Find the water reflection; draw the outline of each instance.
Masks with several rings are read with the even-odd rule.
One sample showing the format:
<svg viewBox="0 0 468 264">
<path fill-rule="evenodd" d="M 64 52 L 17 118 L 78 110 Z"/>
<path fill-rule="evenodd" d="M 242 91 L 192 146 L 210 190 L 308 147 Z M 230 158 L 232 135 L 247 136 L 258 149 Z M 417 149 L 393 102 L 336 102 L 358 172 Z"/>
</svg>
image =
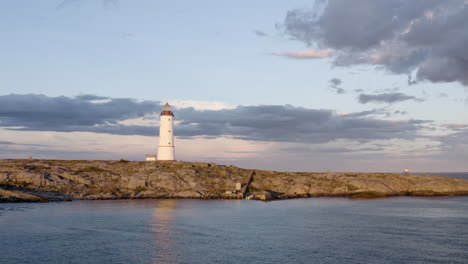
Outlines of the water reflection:
<svg viewBox="0 0 468 264">
<path fill-rule="evenodd" d="M 176 263 L 176 257 L 174 253 L 175 246 L 174 229 L 173 231 L 175 218 L 174 214 L 174 210 L 177 209 L 177 200 L 161 200 L 157 203 L 152 215 L 152 230 L 155 234 L 155 254 L 157 257 L 154 263 Z"/>
<path fill-rule="evenodd" d="M 70 203 L 21 204 L 1 204 L 0 229 L 0 264 L 27 263 L 113 263 L 117 264 L 138 263 L 347 263 L 467 263 L 468 219 L 468 197 L 461 197 L 441 199 L 424 199 L 403 197 L 381 200 L 359 201 L 343 199 L 311 199 L 276 201 L 269 203 L 240 200 L 236 201 L 172 200 L 92 201 L 78 201 Z M 28 206 L 20 211 L 21 206 Z"/>
</svg>

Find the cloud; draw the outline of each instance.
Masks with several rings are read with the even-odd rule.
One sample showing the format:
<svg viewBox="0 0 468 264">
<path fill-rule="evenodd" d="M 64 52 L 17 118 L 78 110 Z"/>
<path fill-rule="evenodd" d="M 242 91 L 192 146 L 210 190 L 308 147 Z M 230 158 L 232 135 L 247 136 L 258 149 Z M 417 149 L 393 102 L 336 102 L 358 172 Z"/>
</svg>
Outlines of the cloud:
<svg viewBox="0 0 468 264">
<path fill-rule="evenodd" d="M 72 98 L 63 96 L 59 97 L 50 97 L 43 95 L 29 94 L 23 95 L 9 94 L 11 95 L 0 96 L 0 126 L 7 127 L 23 127 L 15 129 L 24 130 L 51 131 L 87 131 L 107 133 L 112 133 L 131 134 L 137 132 L 137 134 L 143 134 L 146 128 L 142 127 L 135 127 L 133 132 L 124 127 L 119 127 L 118 122 L 124 120 L 140 117 L 150 114 L 159 112 L 162 108 L 160 102 L 150 101 L 138 101 L 126 98 L 113 98 L 101 103 L 94 103 L 86 99 L 103 98 L 101 97 L 94 97 L 89 95 Z"/>
<path fill-rule="evenodd" d="M 62 9 L 67 7 L 73 4 L 76 4 L 82 2 L 82 0 L 64 0 L 62 1 L 58 4 L 56 8 L 58 9 Z"/>
<path fill-rule="evenodd" d="M 396 110 L 392 113 L 396 115 L 398 114 L 399 115 L 405 115 L 409 113 L 406 111 Z"/>
<path fill-rule="evenodd" d="M 375 140 L 381 140 L 397 138 L 406 139 L 420 137 L 419 132 L 425 129 L 427 121 L 415 120 L 403 120 L 395 121 L 368 117 L 371 113 L 365 113 L 341 115 L 332 110 L 320 109 L 311 109 L 286 105 L 261 105 L 259 106 L 238 106 L 232 109 L 206 110 L 198 110 L 191 107 L 178 109 L 174 112 L 177 120 L 176 135 L 181 138 L 203 137 L 208 138 L 230 137 L 236 139 L 259 141 L 316 143 L 324 143 L 340 139 L 347 139 L 365 142 Z M 119 135 L 134 135 L 153 136 L 158 134 L 154 124 L 124 125 L 123 121 L 148 116 L 153 116 L 161 110 L 161 101 L 138 101 L 127 98 L 111 98 L 101 103 L 95 103 L 74 97 L 50 97 L 43 95 L 10 95 L 0 96 L 0 126 L 10 130 L 23 131 L 48 131 L 105 133 Z"/>
<path fill-rule="evenodd" d="M 362 117 L 380 115 L 386 115 L 389 113 L 384 109 L 371 109 L 373 110 L 360 111 L 362 112 L 349 113 L 341 114 L 342 116 L 347 117 Z"/>
<path fill-rule="evenodd" d="M 329 81 L 330 85 L 330 86 L 335 87 L 340 86 L 342 84 L 342 80 L 338 78 L 333 78 Z"/>
<path fill-rule="evenodd" d="M 409 79 L 408 83 L 413 85 L 416 81 L 447 82 L 459 82 L 468 86 L 468 54 L 466 50 L 468 43 L 468 3 L 463 0 L 414 0 L 410 1 L 402 0 L 360 0 L 356 1 L 340 0 L 330 0 L 317 2 L 311 9 L 295 9 L 287 12 L 284 22 L 277 27 L 291 38 L 303 42 L 309 47 L 315 47 L 334 50 L 334 64 L 340 66 L 348 66 L 360 64 L 367 64 L 379 66 L 393 73 L 409 75 L 412 71 L 416 71 L 416 80 Z"/>
<path fill-rule="evenodd" d="M 443 125 L 447 128 L 454 130 L 468 130 L 468 124 L 445 124 L 447 125 Z"/>
<path fill-rule="evenodd" d="M 345 94 L 346 92 L 343 88 L 339 87 L 331 87 L 334 88 L 336 93 L 339 94 Z"/>
<path fill-rule="evenodd" d="M 341 79 L 337 78 L 333 78 L 329 80 L 329 87 L 333 89 L 337 94 L 343 94 L 347 92 L 342 88 L 339 86 L 343 83 Z"/>
<path fill-rule="evenodd" d="M 113 8 L 118 7 L 119 3 L 119 0 L 102 0 L 103 2 L 104 7 L 111 8 Z"/>
<path fill-rule="evenodd" d="M 213 110 L 232 109 L 236 107 L 236 106 L 226 104 L 226 103 L 221 102 L 209 101 L 187 100 L 173 100 L 172 102 L 171 100 L 171 105 L 177 108 L 193 108 L 196 110 Z"/>
<path fill-rule="evenodd" d="M 408 78 L 407 82 L 408 86 L 414 85 L 418 83 L 417 80 L 413 80 L 411 75 L 409 74 L 408 73 Z"/>
<path fill-rule="evenodd" d="M 253 33 L 257 36 L 262 37 L 266 37 L 269 35 L 263 31 L 259 30 L 254 30 Z"/>
<path fill-rule="evenodd" d="M 366 117 L 358 117 L 337 115 L 333 110 L 310 109 L 285 105 L 269 105 L 267 106 L 239 106 L 234 109 L 215 111 L 202 111 L 180 110 L 177 115 L 183 120 L 177 128 L 177 135 L 189 137 L 200 135 L 211 136 L 230 135 L 238 139 L 261 141 L 318 143 L 324 143 L 340 139 L 348 139 L 362 141 L 397 138 L 412 138 L 417 137 L 418 132 L 424 128 L 425 122 L 418 120 L 392 121 Z"/>
<path fill-rule="evenodd" d="M 464 166 L 466 172 L 466 162 L 468 155 L 468 124 L 462 124 L 458 125 L 454 124 L 450 128 L 456 132 L 447 135 L 437 136 L 433 138 L 439 142 L 440 142 L 439 149 L 441 149 L 440 155 L 438 158 L 442 160 L 455 161 L 459 161 Z"/>
<path fill-rule="evenodd" d="M 85 95 L 81 95 L 75 96 L 75 98 L 86 101 L 90 101 L 103 100 L 109 99 L 109 97 L 105 97 L 99 96 L 88 94 L 83 94 Z"/>
<path fill-rule="evenodd" d="M 401 93 L 384 93 L 382 94 L 374 94 L 376 95 L 368 94 L 360 94 L 358 98 L 359 102 L 359 103 L 363 104 L 370 103 L 386 103 L 390 104 L 400 102 L 411 100 L 418 102 L 420 102 L 424 101 L 423 99 Z"/>
<path fill-rule="evenodd" d="M 14 142 L 6 141 L 0 141 L 0 146 L 45 146 L 47 145 L 39 144 L 27 144 Z"/>
<path fill-rule="evenodd" d="M 400 88 L 398 87 L 394 87 L 392 88 L 376 89 L 372 92 L 377 93 L 394 93 L 400 90 Z"/>
<path fill-rule="evenodd" d="M 382 147 L 353 148 L 345 147 L 327 147 L 321 146 L 317 147 L 313 146 L 288 146 L 278 149 L 281 151 L 292 153 L 301 153 L 301 155 L 308 155 L 306 154 L 315 155 L 318 153 L 323 154 L 334 154 L 332 155 L 351 153 L 374 152 L 379 151 L 383 151 L 386 149 Z"/>
<path fill-rule="evenodd" d="M 56 8 L 59 9 L 63 9 L 68 7 L 72 5 L 79 4 L 81 4 L 85 1 L 81 0 L 62 0 L 57 6 Z M 118 7 L 119 3 L 119 0 L 101 0 L 104 8 L 114 8 Z"/>
<path fill-rule="evenodd" d="M 305 51 L 285 52 L 278 52 L 270 53 L 273 55 L 296 59 L 318 59 L 330 57 L 332 55 L 332 51 L 330 50 L 305 50 Z"/>
</svg>

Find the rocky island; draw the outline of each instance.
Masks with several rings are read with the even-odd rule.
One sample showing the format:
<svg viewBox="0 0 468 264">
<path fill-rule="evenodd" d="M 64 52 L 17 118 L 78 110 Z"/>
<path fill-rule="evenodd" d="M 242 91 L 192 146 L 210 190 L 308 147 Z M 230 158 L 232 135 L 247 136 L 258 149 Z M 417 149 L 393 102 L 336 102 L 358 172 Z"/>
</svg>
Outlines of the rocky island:
<svg viewBox="0 0 468 264">
<path fill-rule="evenodd" d="M 0 202 L 11 202 L 34 201 L 40 202 L 51 201 L 113 199 L 179 198 L 216 199 L 249 198 L 267 200 L 305 197 L 336 196 L 359 198 L 366 198 L 392 196 L 417 196 L 468 195 L 468 180 L 450 178 L 442 176 L 393 174 L 389 173 L 331 173 L 285 172 L 243 169 L 230 165 L 218 165 L 213 163 L 169 162 L 109 161 L 85 160 L 30 160 L 8 159 L 0 161 Z M 242 186 L 242 190 L 235 192 L 236 183 Z"/>
</svg>

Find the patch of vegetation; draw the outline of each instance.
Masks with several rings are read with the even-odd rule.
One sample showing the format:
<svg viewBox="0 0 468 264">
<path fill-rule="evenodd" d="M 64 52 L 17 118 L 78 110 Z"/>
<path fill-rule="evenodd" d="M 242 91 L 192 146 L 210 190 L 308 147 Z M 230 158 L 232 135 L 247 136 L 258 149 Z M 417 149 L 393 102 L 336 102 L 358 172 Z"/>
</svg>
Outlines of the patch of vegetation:
<svg viewBox="0 0 468 264">
<path fill-rule="evenodd" d="M 261 189 L 254 187 L 251 183 L 251 186 L 250 184 L 246 191 L 249 192 L 253 193 L 251 192 L 256 192 L 261 191 Z"/>
<path fill-rule="evenodd" d="M 130 162 L 130 161 L 123 159 L 121 159 L 117 162 L 120 163 L 125 163 L 123 164 L 128 163 Z"/>
<path fill-rule="evenodd" d="M 137 192 L 142 192 L 147 190 L 147 187 L 143 186 L 139 186 L 134 189 L 136 193 Z"/>
<path fill-rule="evenodd" d="M 356 186 L 351 184 L 346 184 L 347 189 L 350 191 L 355 191 L 359 189 L 360 188 Z"/>
</svg>

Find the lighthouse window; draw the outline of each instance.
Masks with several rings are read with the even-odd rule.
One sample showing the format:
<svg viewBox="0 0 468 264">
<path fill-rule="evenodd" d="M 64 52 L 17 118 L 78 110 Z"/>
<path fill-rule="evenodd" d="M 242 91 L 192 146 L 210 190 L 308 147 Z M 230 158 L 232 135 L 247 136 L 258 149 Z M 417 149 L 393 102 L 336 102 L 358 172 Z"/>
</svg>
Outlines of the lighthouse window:
<svg viewBox="0 0 468 264">
<path fill-rule="evenodd" d="M 168 119 L 169 122 L 171 119 Z"/>
<path fill-rule="evenodd" d="M 171 132 L 171 130 L 167 131 L 170 132 Z"/>
<path fill-rule="evenodd" d="M 172 143 L 168 142 L 169 145 Z"/>
</svg>

